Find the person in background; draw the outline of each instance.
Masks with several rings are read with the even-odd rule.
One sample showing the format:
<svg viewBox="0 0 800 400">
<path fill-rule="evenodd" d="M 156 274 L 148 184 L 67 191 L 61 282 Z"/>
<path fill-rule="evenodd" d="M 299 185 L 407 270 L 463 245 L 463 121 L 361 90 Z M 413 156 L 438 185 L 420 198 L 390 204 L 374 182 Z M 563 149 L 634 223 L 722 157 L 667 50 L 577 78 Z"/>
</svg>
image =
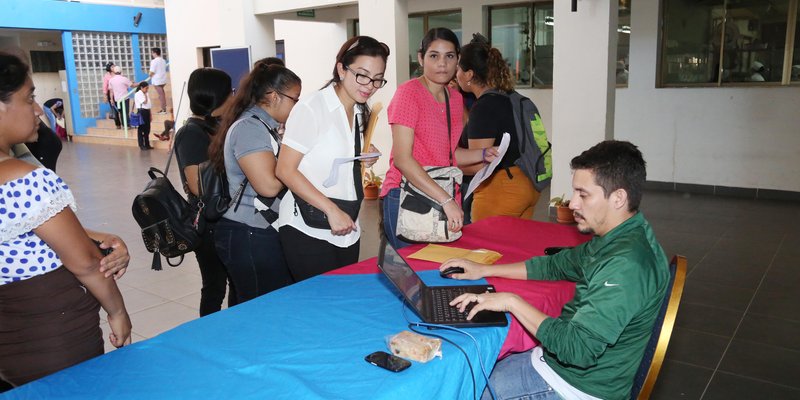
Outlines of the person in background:
<svg viewBox="0 0 800 400">
<path fill-rule="evenodd" d="M 109 86 L 111 90 L 112 100 L 117 107 L 120 115 L 120 121 L 122 125 L 129 126 L 129 114 L 131 111 L 128 97 L 126 97 L 129 90 L 137 86 L 123 75 L 120 67 L 115 65 L 112 70 L 115 75 L 109 81 Z"/>
<path fill-rule="evenodd" d="M 14 192 L 18 201 L 0 203 L 0 249 L 3 255 L 0 274 L 0 380 L 18 386 L 102 354 L 104 349 L 98 311 L 101 306 L 106 310 L 111 333 L 108 338 L 114 346 L 119 347 L 131 343 L 131 323 L 119 290 L 109 271 L 103 272 L 101 251 L 92 240 L 92 233 L 82 227 L 74 212 L 75 204 L 71 191 L 61 178 L 51 171 L 11 157 L 12 148 L 34 138 L 43 111 L 35 101 L 34 90 L 28 66 L 16 56 L 0 54 L 0 198 L 9 198 L 6 194 Z M 126 258 L 123 268 L 117 271 L 123 273 L 128 264 Z M 108 245 L 106 236 L 101 247 Z"/>
<path fill-rule="evenodd" d="M 62 150 L 63 146 L 60 139 L 56 135 L 43 121 L 39 121 L 37 132 L 37 136 L 34 141 L 26 143 L 27 147 L 33 155 L 44 167 L 56 172 L 56 166 L 58 158 Z"/>
<path fill-rule="evenodd" d="M 239 304 L 290 284 L 294 282 L 286 264 L 275 221 L 282 202 L 280 198 L 284 185 L 275 175 L 280 140 L 276 131 L 279 124 L 286 121 L 300 94 L 302 81 L 291 71 L 278 65 L 261 65 L 243 79 L 232 100 L 226 104 L 218 132 L 213 138 L 209 155 L 218 171 L 225 171 L 233 204 L 216 225 L 214 236 L 217 252 L 233 282 Z M 255 201 L 257 197 L 263 198 L 272 213 L 256 212 Z"/>
<path fill-rule="evenodd" d="M 137 91 L 134 96 L 134 106 L 141 118 L 140 124 L 137 128 L 137 135 L 139 148 L 142 150 L 152 150 L 153 148 L 150 144 L 149 138 L 150 134 L 150 127 L 152 119 L 151 114 L 151 102 L 148 94 L 149 84 L 145 81 L 139 83 Z"/>
<path fill-rule="evenodd" d="M 392 131 L 393 145 L 387 174 L 381 192 L 381 200 L 383 232 L 391 245 L 397 249 L 409 245 L 396 237 L 396 231 L 399 208 L 401 178 L 405 178 L 444 208 L 450 231 L 455 232 L 460 231 L 463 225 L 463 211 L 457 201 L 436 184 L 424 170 L 423 166 L 442 166 L 469 165 L 493 160 L 497 155 L 496 149 L 491 147 L 488 151 L 457 148 L 462 131 L 464 107 L 462 97 L 458 90 L 449 86 L 456 72 L 460 46 L 457 36 L 448 28 L 432 28 L 423 38 L 418 51 L 418 60 L 423 70 L 423 75 L 399 86 L 390 103 L 387 112 Z M 449 129 L 446 108 L 448 103 L 450 116 Z"/>
<path fill-rule="evenodd" d="M 300 101 L 290 115 L 276 173 L 289 189 L 280 212 L 279 222 L 281 242 L 294 280 L 300 281 L 358 261 L 360 236 L 357 218 L 353 218 L 337 206 L 330 198 L 360 202 L 363 198 L 361 162 L 353 161 L 337 166 L 337 182 L 329 186 L 323 184 L 330 174 L 336 158 L 351 158 L 361 154 L 363 137 L 369 117 L 369 108 L 366 103 L 373 94 L 387 82 L 384 78 L 389 49 L 387 45 L 367 36 L 356 36 L 344 42 L 337 54 L 331 80 L 319 91 Z M 297 197 L 326 215 L 331 229 L 311 228 L 298 212 Z M 378 160 L 374 157 L 363 161 L 364 166 L 371 166 Z M 378 152 L 372 146 L 370 152 Z"/>
<path fill-rule="evenodd" d="M 462 90 L 474 94 L 477 99 L 470 112 L 470 118 L 465 128 L 467 135 L 469 149 L 485 149 L 499 145 L 504 132 L 510 133 L 510 144 L 505 154 L 491 176 L 476 189 L 473 196 L 471 221 L 475 222 L 491 216 L 510 216 L 527 219 L 531 219 L 539 194 L 530 180 L 515 163 L 520 157 L 519 144 L 511 101 L 508 97 L 494 92 L 507 93 L 513 91 L 514 81 L 506 63 L 498 49 L 489 46 L 488 39 L 477 33 L 470 43 L 462 47 L 456 75 L 458 83 Z M 474 164 L 461 166 L 465 173 L 473 175 L 483 168 L 485 163 L 479 162 Z"/>
<path fill-rule="evenodd" d="M 190 203 L 194 209 L 198 209 L 199 182 L 198 165 L 207 160 L 209 148 L 219 126 L 218 118 L 216 114 L 231 94 L 231 77 L 222 70 L 211 68 L 199 68 L 191 73 L 188 83 L 188 92 L 189 104 L 192 114 L 178 132 L 175 138 L 174 146 L 182 183 Z M 215 226 L 207 221 L 200 246 L 194 251 L 201 274 L 202 284 L 199 312 L 201 317 L 221 310 L 227 286 L 229 290 L 227 308 L 237 305 L 237 296 L 233 285 L 222 262 L 218 256 L 213 237 Z"/>
<path fill-rule="evenodd" d="M 105 73 L 103 79 L 102 92 L 103 90 L 103 97 L 107 102 L 110 107 L 113 119 L 114 119 L 117 129 L 121 129 L 121 121 L 119 117 L 119 111 L 116 104 L 113 100 L 113 94 L 111 89 L 109 85 L 109 82 L 115 75 L 113 71 L 114 63 L 109 61 L 104 65 Z"/>
<path fill-rule="evenodd" d="M 667 259 L 650 225 L 639 210 L 646 173 L 646 164 L 639 149 L 629 142 L 609 140 L 599 143 L 571 160 L 573 193 L 569 207 L 573 210 L 579 231 L 595 235 L 590 241 L 550 256 L 535 257 L 524 262 L 502 265 L 485 265 L 462 259 L 449 260 L 440 266 L 440 270 L 459 265 L 465 272 L 450 275 L 456 279 L 479 279 L 487 277 L 539 280 L 569 280 L 577 283 L 574 299 L 566 304 L 558 318 L 549 317 L 513 293 L 464 294 L 449 303 L 464 311 L 469 304 L 475 303 L 467 315 L 468 320 L 481 310 L 510 312 L 541 344 L 533 349 L 506 357 L 495 365 L 489 379 L 498 399 L 629 399 L 632 385 L 671 279 Z M 493 398 L 487 389 L 483 394 L 482 400 Z"/>
<path fill-rule="evenodd" d="M 64 110 L 63 103 L 63 99 L 59 98 L 53 98 L 46 101 L 42 104 L 43 111 L 44 111 L 48 121 L 50 129 L 56 132 L 57 136 L 62 139 L 66 137 L 66 132 L 64 129 L 64 134 L 59 134 L 58 129 L 58 125 L 57 120 L 61 118 L 63 122 L 63 114 Z"/>
<path fill-rule="evenodd" d="M 161 56 L 161 49 L 154 46 L 151 50 L 152 61 L 151 59 L 149 74 L 151 78 L 151 83 L 155 88 L 160 100 L 161 108 L 158 114 L 166 114 L 167 110 L 166 101 L 166 97 L 164 88 L 167 82 L 167 70 L 166 61 Z"/>
</svg>

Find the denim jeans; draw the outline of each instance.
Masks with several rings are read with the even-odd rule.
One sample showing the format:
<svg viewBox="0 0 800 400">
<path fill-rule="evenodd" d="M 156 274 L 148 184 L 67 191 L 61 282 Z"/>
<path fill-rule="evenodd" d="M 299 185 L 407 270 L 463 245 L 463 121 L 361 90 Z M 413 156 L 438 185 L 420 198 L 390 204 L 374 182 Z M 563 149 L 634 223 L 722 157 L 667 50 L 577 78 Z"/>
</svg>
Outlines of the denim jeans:
<svg viewBox="0 0 800 400">
<path fill-rule="evenodd" d="M 496 364 L 490 376 L 489 380 L 498 400 L 541 400 L 560 399 L 560 397 L 535 370 L 531 361 L 532 350 L 526 352 L 511 355 Z M 481 400 L 492 400 L 488 388 L 482 394 Z"/>
<path fill-rule="evenodd" d="M 225 266 L 236 290 L 238 304 L 294 283 L 286 263 L 277 231 L 271 227 L 264 229 L 251 227 L 245 224 L 223 218 L 216 224 L 214 234 L 215 245 L 218 255 Z"/>
<path fill-rule="evenodd" d="M 401 240 L 396 236 L 396 232 L 400 202 L 400 188 L 395 188 L 390 190 L 382 200 L 383 230 L 389 244 L 396 249 L 399 249 L 407 246 L 411 244 Z"/>
<path fill-rule="evenodd" d="M 202 239 L 201 245 L 194 251 L 198 264 L 201 275 L 202 283 L 199 313 L 201 317 L 221 310 L 226 291 L 230 287 L 228 299 L 228 306 L 229 308 L 237 304 L 236 294 L 233 285 L 228 276 L 227 270 L 218 256 L 213 237 L 213 227 L 209 225 L 201 237 Z"/>
</svg>

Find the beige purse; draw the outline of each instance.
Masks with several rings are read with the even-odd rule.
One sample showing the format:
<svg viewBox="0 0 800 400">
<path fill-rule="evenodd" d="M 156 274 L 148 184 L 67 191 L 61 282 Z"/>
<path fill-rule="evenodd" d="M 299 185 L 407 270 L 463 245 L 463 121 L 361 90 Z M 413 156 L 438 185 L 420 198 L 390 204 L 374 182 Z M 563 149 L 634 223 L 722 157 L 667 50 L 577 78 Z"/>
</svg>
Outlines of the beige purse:
<svg viewBox="0 0 800 400">
<path fill-rule="evenodd" d="M 403 177 L 401 184 L 400 204 L 396 234 L 401 240 L 408 242 L 440 243 L 455 241 L 461 237 L 462 232 L 451 232 L 448 228 L 448 221 L 442 205 L 414 186 Z M 456 186 L 461 184 L 463 175 L 461 170 L 456 167 L 424 167 L 429 176 L 452 197 L 456 197 Z"/>
</svg>

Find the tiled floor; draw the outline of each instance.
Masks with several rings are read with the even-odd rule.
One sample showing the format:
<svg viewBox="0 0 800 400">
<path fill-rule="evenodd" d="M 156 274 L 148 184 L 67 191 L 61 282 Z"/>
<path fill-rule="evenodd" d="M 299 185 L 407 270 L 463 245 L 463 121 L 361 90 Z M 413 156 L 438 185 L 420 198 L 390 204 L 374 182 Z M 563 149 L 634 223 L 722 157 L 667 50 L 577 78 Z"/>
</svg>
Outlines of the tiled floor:
<svg viewBox="0 0 800 400">
<path fill-rule="evenodd" d="M 800 204 L 736 199 L 662 192 L 646 192 L 642 206 L 668 255 L 679 253 L 689 257 L 689 272 L 683 299 L 666 360 L 655 390 L 653 399 L 800 399 L 800 260 Z M 144 340 L 198 316 L 200 278 L 195 259 L 189 257 L 177 268 L 167 267 L 161 272 L 150 271 L 151 255 L 144 249 L 137 226 L 130 213 L 131 199 L 147 183 L 146 169 L 153 164 L 162 169 L 166 159 L 165 151 L 142 152 L 134 148 L 65 143 L 57 172 L 71 185 L 78 201 L 80 219 L 87 227 L 117 233 L 128 243 L 132 257 L 131 268 L 119 283 L 134 324 L 134 341 Z M 362 260 L 377 254 L 377 202 L 366 201 L 361 215 L 364 234 L 361 250 Z M 546 219 L 546 204 L 540 200 L 535 219 Z M 180 181 L 174 167 L 169 174 L 175 183 Z"/>
</svg>

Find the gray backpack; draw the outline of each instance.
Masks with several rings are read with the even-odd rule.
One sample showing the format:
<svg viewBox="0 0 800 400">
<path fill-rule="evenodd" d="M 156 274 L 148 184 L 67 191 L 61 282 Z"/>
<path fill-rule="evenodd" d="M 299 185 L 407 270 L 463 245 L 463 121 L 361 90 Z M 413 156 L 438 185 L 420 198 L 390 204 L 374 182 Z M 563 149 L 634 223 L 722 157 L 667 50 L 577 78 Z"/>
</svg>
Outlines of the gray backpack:
<svg viewBox="0 0 800 400">
<path fill-rule="evenodd" d="M 519 147 L 520 157 L 515 163 L 532 182 L 535 188 L 540 192 L 549 186 L 552 176 L 552 144 L 547 140 L 546 132 L 537 108 L 531 100 L 515 91 L 505 93 L 495 90 L 490 90 L 485 93 L 508 97 L 512 105 Z"/>
</svg>

